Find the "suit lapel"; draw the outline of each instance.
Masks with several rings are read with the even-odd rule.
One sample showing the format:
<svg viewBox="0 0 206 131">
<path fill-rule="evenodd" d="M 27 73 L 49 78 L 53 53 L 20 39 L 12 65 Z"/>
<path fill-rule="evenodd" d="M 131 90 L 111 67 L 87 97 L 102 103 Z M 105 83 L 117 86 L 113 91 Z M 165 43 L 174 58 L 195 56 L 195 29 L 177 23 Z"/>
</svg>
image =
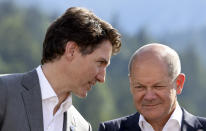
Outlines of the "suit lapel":
<svg viewBox="0 0 206 131">
<path fill-rule="evenodd" d="M 41 92 L 38 77 L 36 70 L 32 70 L 34 71 L 29 72 L 23 76 L 22 84 L 26 90 L 25 89 L 22 93 L 22 96 L 25 107 L 26 112 L 28 117 L 28 121 L 30 126 L 31 131 L 43 131 L 43 120 L 42 105 Z"/>
<path fill-rule="evenodd" d="M 121 128 L 120 126 L 120 131 L 141 131 L 141 130 L 138 123 L 139 121 L 139 113 L 137 113 L 129 117 L 122 121 Z"/>
<path fill-rule="evenodd" d="M 77 125 L 78 120 L 74 118 L 78 117 L 77 116 L 76 114 L 73 106 L 72 106 L 67 110 L 66 115 L 64 118 L 66 118 L 66 124 L 65 122 L 66 126 L 66 130 L 64 131 L 75 131 L 79 129 L 80 128 L 79 125 Z M 80 126 L 82 126 L 81 124 Z"/>
<path fill-rule="evenodd" d="M 66 123 L 64 122 L 66 125 L 65 124 L 66 131 L 91 131 L 92 129 L 91 130 L 91 125 L 86 121 L 76 109 L 72 104 L 67 111 L 66 116 L 63 118 L 66 118 Z"/>
<path fill-rule="evenodd" d="M 199 120 L 198 121 L 197 117 L 189 113 L 184 109 L 182 109 L 183 113 L 182 122 L 181 131 L 203 131 L 202 128 L 203 127 Z"/>
</svg>

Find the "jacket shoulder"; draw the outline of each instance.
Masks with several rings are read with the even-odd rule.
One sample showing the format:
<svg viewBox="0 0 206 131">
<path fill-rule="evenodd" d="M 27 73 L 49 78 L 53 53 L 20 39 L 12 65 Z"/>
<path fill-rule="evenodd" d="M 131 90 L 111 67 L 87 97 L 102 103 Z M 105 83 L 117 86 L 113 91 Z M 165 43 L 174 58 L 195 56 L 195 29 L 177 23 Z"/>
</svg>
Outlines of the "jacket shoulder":
<svg viewBox="0 0 206 131">
<path fill-rule="evenodd" d="M 124 128 L 125 127 L 130 125 L 132 126 L 134 122 L 138 121 L 139 117 L 139 113 L 134 113 L 136 114 L 133 114 L 126 116 L 111 120 L 100 123 L 99 127 L 99 131 L 119 131 L 119 130 Z"/>
<path fill-rule="evenodd" d="M 183 113 L 183 130 L 187 130 L 188 131 L 193 130 L 204 131 L 202 130 L 206 131 L 206 118 L 198 116 L 196 116 L 188 112 L 184 109 L 182 107 Z"/>
<path fill-rule="evenodd" d="M 20 79 L 22 78 L 22 75 L 18 74 L 0 74 L 0 104 L 4 103 L 8 103 L 6 101 L 8 96 L 10 95 L 9 92 L 15 92 L 17 91 L 12 89 L 15 88 L 18 83 L 20 83 Z M 3 107 L 5 106 L 1 105 L 0 106 L 2 110 L 2 106 Z"/>
<path fill-rule="evenodd" d="M 196 118 L 198 119 L 206 131 L 206 118 L 204 117 L 200 117 Z"/>
<path fill-rule="evenodd" d="M 83 117 L 72 104 L 71 106 L 67 111 L 67 124 L 68 128 L 72 129 L 73 128 L 75 129 L 73 130 L 84 131 L 91 131 L 91 127 L 90 123 L 86 121 Z"/>
<path fill-rule="evenodd" d="M 12 85 L 16 85 L 21 82 L 22 79 L 24 75 L 24 73 L 18 73 L 14 74 L 0 74 L 0 79 L 2 86 L 5 86 L 10 87 Z"/>
</svg>

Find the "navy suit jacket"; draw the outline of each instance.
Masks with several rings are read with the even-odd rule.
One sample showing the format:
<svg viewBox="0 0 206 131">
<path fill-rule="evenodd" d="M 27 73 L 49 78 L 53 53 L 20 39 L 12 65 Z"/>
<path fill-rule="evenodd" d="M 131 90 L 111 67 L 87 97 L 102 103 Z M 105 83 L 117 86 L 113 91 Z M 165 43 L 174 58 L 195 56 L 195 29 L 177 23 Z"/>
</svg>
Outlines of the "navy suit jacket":
<svg viewBox="0 0 206 131">
<path fill-rule="evenodd" d="M 103 123 L 100 123 L 99 130 L 100 131 L 141 131 L 141 130 L 138 124 L 140 114 L 138 112 L 129 116 L 124 117 L 113 120 L 108 121 Z M 181 131 L 206 131 L 206 118 L 198 117 L 193 115 L 189 113 L 184 109 L 181 110 L 183 110 L 182 123 L 181 127 Z"/>
</svg>

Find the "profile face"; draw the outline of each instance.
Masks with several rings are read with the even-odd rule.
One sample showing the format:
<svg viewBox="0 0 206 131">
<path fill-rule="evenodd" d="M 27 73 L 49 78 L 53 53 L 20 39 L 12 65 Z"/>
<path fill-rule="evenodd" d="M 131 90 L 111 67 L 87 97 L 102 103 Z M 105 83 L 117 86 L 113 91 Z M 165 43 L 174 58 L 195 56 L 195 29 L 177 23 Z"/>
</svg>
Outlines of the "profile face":
<svg viewBox="0 0 206 131">
<path fill-rule="evenodd" d="M 168 74 L 168 70 L 166 64 L 160 60 L 152 59 L 148 58 L 138 62 L 138 63 L 134 61 L 134 62 L 132 66 L 130 77 L 130 87 L 133 98 L 134 104 L 139 113 L 141 113 L 148 122 L 163 120 L 168 119 L 174 110 L 176 106 L 176 82 L 171 79 Z"/>
<path fill-rule="evenodd" d="M 93 86 L 97 83 L 95 82 L 99 82 L 103 83 L 105 80 L 106 73 L 106 69 L 110 62 L 110 60 L 112 53 L 112 45 L 110 41 L 106 40 L 104 40 L 91 54 L 85 55 L 83 55 L 79 52 L 77 52 L 75 57 L 72 63 L 74 68 L 73 69 L 72 75 L 73 77 L 73 85 L 72 92 L 78 96 L 81 97 L 86 97 L 87 95 L 87 93 L 91 88 Z"/>
</svg>

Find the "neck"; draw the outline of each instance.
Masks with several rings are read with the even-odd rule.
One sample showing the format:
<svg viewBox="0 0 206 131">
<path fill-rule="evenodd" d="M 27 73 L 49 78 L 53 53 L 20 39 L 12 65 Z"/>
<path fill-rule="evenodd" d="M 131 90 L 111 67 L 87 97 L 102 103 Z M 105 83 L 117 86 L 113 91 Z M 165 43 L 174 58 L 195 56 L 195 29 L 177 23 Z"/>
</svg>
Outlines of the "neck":
<svg viewBox="0 0 206 131">
<path fill-rule="evenodd" d="M 64 100 L 65 102 L 66 98 L 70 95 L 68 94 L 63 96 L 58 97 L 59 101 L 57 105 L 55 107 L 53 111 L 53 115 L 57 112 Z"/>
<path fill-rule="evenodd" d="M 61 105 L 71 93 L 71 92 L 68 87 L 69 87 L 68 79 L 65 74 L 64 71 L 65 73 L 64 62 L 63 64 L 60 60 L 58 61 L 46 63 L 43 65 L 42 66 L 42 70 L 45 76 L 49 82 L 51 86 L 55 92 L 57 96 L 59 101 L 57 105 L 55 107 L 53 111 L 53 115 L 57 112 Z"/>
<path fill-rule="evenodd" d="M 55 62 L 52 63 L 47 63 L 43 65 L 42 64 L 42 69 L 45 76 L 51 85 L 51 86 L 57 95 L 58 99 L 63 102 L 62 100 L 66 100 L 64 99 L 69 95 L 70 95 L 71 91 L 70 93 L 68 86 L 69 88 L 68 80 L 65 79 L 67 79 L 65 75 L 64 77 L 64 71 L 61 70 L 65 68 L 63 68 L 61 67 L 61 63 Z"/>
<path fill-rule="evenodd" d="M 161 123 L 156 123 L 152 125 L 152 126 L 154 130 L 155 131 L 162 131 L 163 128 L 166 123 L 165 124 Z"/>
</svg>

